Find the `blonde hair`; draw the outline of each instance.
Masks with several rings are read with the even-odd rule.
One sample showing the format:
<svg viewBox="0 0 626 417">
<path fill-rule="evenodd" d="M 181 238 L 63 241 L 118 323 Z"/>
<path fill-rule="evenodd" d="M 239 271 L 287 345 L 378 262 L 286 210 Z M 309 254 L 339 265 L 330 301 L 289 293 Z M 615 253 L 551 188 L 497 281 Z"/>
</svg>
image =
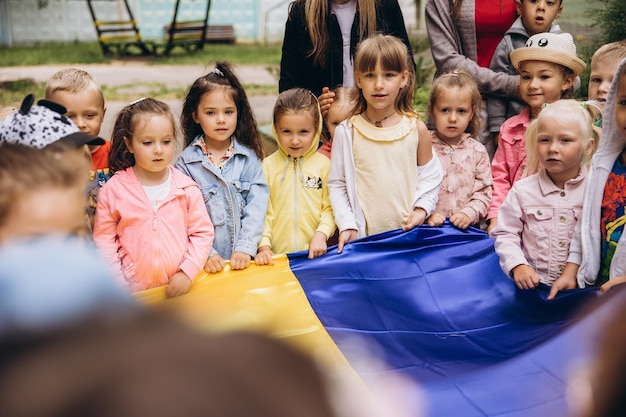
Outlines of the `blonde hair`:
<svg viewBox="0 0 626 417">
<path fill-rule="evenodd" d="M 539 167 L 539 159 L 537 151 L 537 137 L 538 125 L 544 121 L 550 119 L 556 119 L 565 124 L 572 125 L 578 124 L 579 130 L 583 138 L 583 149 L 587 149 L 590 139 L 594 140 L 592 151 L 581 156 L 581 164 L 590 165 L 591 159 L 598 147 L 601 132 L 601 128 L 593 124 L 602 117 L 601 109 L 595 101 L 579 101 L 572 99 L 562 99 L 550 104 L 545 105 L 539 114 L 537 118 L 530 123 L 526 131 L 526 142 L 525 147 L 527 158 L 527 170 L 529 175 L 537 172 Z"/>
<path fill-rule="evenodd" d="M 419 113 L 413 108 L 412 101 L 413 93 L 415 86 L 415 75 L 406 46 L 401 40 L 396 37 L 389 35 L 377 34 L 364 40 L 358 45 L 355 58 L 354 69 L 356 78 L 359 73 L 365 73 L 374 70 L 378 61 L 384 70 L 400 72 L 408 71 L 408 80 L 406 86 L 401 88 L 394 104 L 397 111 L 408 116 L 419 117 Z M 355 114 L 363 112 L 367 107 L 367 102 L 360 90 L 359 95 L 355 109 Z"/>
<path fill-rule="evenodd" d="M 609 43 L 603 45 L 596 50 L 593 55 L 591 61 L 596 60 L 617 60 L 618 62 L 626 58 L 626 39 L 618 41 Z"/>
<path fill-rule="evenodd" d="M 312 45 L 312 49 L 308 56 L 313 58 L 314 63 L 322 67 L 326 66 L 329 53 L 330 37 L 328 29 L 331 6 L 330 4 L 332 0 L 305 0 L 305 19 L 307 28 Z M 357 0 L 357 7 L 359 19 L 358 28 L 359 38 L 364 39 L 376 32 L 376 4 L 379 0 Z"/>
<path fill-rule="evenodd" d="M 429 101 L 428 110 L 429 114 L 432 114 L 438 97 L 442 90 L 457 87 L 461 90 L 468 92 L 471 97 L 471 104 L 473 115 L 466 129 L 466 133 L 469 133 L 472 137 L 476 137 L 479 132 L 482 121 L 480 114 L 482 98 L 476 82 L 468 72 L 464 70 L 454 70 L 442 74 L 434 80 Z"/>
<path fill-rule="evenodd" d="M 358 88 L 354 87 L 349 87 L 341 86 L 331 90 L 334 92 L 335 96 L 331 105 L 331 106 L 336 103 L 345 103 L 349 104 L 352 103 L 356 103 L 359 96 L 359 92 Z"/>
<path fill-rule="evenodd" d="M 359 89 L 356 87 L 350 87 L 340 86 L 331 91 L 334 91 L 335 96 L 329 110 L 335 105 L 343 104 L 349 106 L 349 113 L 348 118 L 355 113 L 355 109 L 359 96 Z M 325 142 L 329 142 L 331 138 L 329 127 L 327 125 L 329 112 L 323 119 L 324 122 L 322 132 L 322 140 Z"/>
<path fill-rule="evenodd" d="M 51 76 L 46 85 L 45 92 L 45 98 L 49 99 L 55 92 L 60 91 L 68 92 L 72 94 L 77 94 L 86 91 L 91 91 L 97 94 L 101 102 L 103 109 L 105 103 L 104 98 L 100 84 L 87 72 L 83 70 L 75 68 L 68 68 L 56 72 Z"/>
<path fill-rule="evenodd" d="M 333 99 L 333 102 L 330 107 L 334 106 L 336 104 L 344 104 L 349 106 L 350 110 L 350 115 L 355 114 L 354 112 L 359 98 L 359 89 L 356 87 L 349 87 L 341 86 L 332 90 L 335 95 Z M 324 119 L 326 120 L 328 114 Z"/>
<path fill-rule="evenodd" d="M 53 150 L 49 149 L 39 149 L 17 144 L 3 143 L 0 147 L 0 198 L 0 227 L 3 227 L 20 197 L 29 193 L 36 193 L 43 188 L 55 188 L 70 189 L 76 187 L 81 187 L 86 190 L 91 164 L 90 156 L 83 147 L 77 148 L 61 145 Z M 50 208 L 62 210 L 64 208 Z"/>
</svg>

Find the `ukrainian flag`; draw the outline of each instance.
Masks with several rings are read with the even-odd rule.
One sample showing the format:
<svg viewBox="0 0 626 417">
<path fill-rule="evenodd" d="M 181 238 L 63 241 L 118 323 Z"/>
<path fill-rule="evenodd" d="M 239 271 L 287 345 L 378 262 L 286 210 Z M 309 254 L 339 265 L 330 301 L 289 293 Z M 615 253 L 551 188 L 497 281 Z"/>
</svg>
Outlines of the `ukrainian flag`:
<svg viewBox="0 0 626 417">
<path fill-rule="evenodd" d="M 188 295 L 166 300 L 164 287 L 136 294 L 143 303 L 155 303 L 171 309 L 197 328 L 209 331 L 244 329 L 264 332 L 300 347 L 328 366 L 367 382 L 377 378 L 376 372 L 395 373 L 417 381 L 427 417 L 472 416 L 522 417 L 568 415 L 566 397 L 573 364 L 591 354 L 599 320 L 608 314 L 601 309 L 582 317 L 579 311 L 598 295 L 595 289 L 564 291 L 555 300 L 547 301 L 548 287 L 520 292 L 500 268 L 491 237 L 476 229 L 461 231 L 447 224 L 439 228 L 423 226 L 407 232 L 393 231 L 350 242 L 338 256 L 334 247 L 323 257 L 311 260 L 302 252 L 276 257 L 274 266 L 251 266 L 244 271 L 225 270 L 217 275 L 201 274 L 194 282 Z M 379 371 L 360 366 L 354 338 L 374 345 L 388 367 Z"/>
</svg>

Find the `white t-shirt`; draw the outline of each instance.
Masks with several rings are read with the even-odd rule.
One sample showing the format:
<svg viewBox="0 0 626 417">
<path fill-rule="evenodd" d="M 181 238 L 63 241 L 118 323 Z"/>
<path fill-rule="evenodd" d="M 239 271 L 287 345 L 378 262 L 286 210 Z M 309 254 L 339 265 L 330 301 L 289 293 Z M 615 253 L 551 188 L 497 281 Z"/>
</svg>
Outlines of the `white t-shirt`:
<svg viewBox="0 0 626 417">
<path fill-rule="evenodd" d="M 172 171 L 168 170 L 168 176 L 166 180 L 162 183 L 154 186 L 143 186 L 144 189 L 154 210 L 156 210 L 158 207 L 165 199 L 169 193 L 171 182 L 171 172 Z"/>
<path fill-rule="evenodd" d="M 357 0 L 351 0 L 343 4 L 336 4 L 331 1 L 331 13 L 335 14 L 339 24 L 342 36 L 343 43 L 342 44 L 343 55 L 342 59 L 343 83 L 342 85 L 348 87 L 354 86 L 354 68 L 352 59 L 350 55 L 351 35 L 351 31 L 357 8 Z M 332 88 L 336 86 L 328 86 Z"/>
</svg>

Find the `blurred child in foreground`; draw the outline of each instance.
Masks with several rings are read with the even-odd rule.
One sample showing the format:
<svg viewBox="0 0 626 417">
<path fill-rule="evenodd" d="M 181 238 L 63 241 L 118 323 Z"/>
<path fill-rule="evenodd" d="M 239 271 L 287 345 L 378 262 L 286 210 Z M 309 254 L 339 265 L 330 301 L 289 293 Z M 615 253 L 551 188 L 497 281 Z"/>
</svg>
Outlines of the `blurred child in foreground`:
<svg viewBox="0 0 626 417">
<path fill-rule="evenodd" d="M 28 417 L 130 417 L 188 415 L 199 416 L 337 417 L 331 402 L 330 389 L 324 375 L 311 358 L 284 343 L 260 334 L 244 333 L 201 333 L 161 310 L 143 309 L 114 281 L 94 248 L 61 236 L 48 236 L 37 239 L 16 241 L 0 250 L 0 365 L 0 415 Z M 32 393 L 37 392 L 37 400 L 33 402 Z"/>
<path fill-rule="evenodd" d="M 102 139 L 80 131 L 70 120 L 61 115 L 66 112 L 63 107 L 44 100 L 34 105 L 34 96 L 28 95 L 19 109 L 0 121 L 0 163 L 0 243 L 19 236 L 36 236 L 53 232 L 67 234 L 85 234 L 88 229 L 85 213 L 86 203 L 85 197 L 91 160 L 85 145 L 105 143 Z"/>
</svg>

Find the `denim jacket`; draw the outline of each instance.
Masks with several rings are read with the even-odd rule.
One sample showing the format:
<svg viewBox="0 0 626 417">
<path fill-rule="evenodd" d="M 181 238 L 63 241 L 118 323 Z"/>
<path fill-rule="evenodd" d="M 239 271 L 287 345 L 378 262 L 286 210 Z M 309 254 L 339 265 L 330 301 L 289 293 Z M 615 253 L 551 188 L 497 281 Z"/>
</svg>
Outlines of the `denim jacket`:
<svg viewBox="0 0 626 417">
<path fill-rule="evenodd" d="M 268 188 L 262 169 L 262 163 L 252 150 L 233 139 L 233 155 L 223 164 L 221 169 L 212 164 L 204 154 L 198 136 L 190 145 L 185 148 L 175 163 L 175 167 L 193 179 L 199 186 L 215 230 L 215 238 L 210 256 L 217 253 L 225 260 L 230 259 L 232 252 L 237 251 L 248 254 L 252 257 L 256 254 L 258 245 L 263 229 L 269 196 Z"/>
</svg>

